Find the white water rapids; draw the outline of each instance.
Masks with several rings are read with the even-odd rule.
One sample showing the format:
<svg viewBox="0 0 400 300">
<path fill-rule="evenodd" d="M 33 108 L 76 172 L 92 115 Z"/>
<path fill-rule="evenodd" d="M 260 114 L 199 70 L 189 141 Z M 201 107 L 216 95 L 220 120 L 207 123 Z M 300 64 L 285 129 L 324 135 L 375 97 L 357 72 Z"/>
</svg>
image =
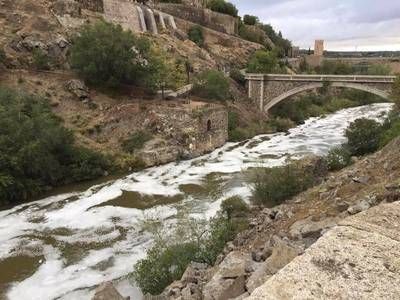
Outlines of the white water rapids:
<svg viewBox="0 0 400 300">
<path fill-rule="evenodd" d="M 211 217 L 217 212 L 223 199 L 233 195 L 239 195 L 247 199 L 250 195 L 250 187 L 237 175 L 243 170 L 251 167 L 283 165 L 287 157 L 298 158 L 311 154 L 324 155 L 333 147 L 345 142 L 344 131 L 349 123 L 360 117 L 380 119 L 390 110 L 392 104 L 375 104 L 367 106 L 342 110 L 326 117 L 308 119 L 306 123 L 291 130 L 288 134 L 282 133 L 258 136 L 244 143 L 239 144 L 229 143 L 212 153 L 192 160 L 169 164 L 148 169 L 111 182 L 92 187 L 84 192 L 72 192 L 25 204 L 0 212 L 0 263 L 15 258 L 33 259 L 27 270 L 19 270 L 15 279 L 11 276 L 5 280 L 3 296 L 12 300 L 89 299 L 93 292 L 92 287 L 106 281 L 122 278 L 131 272 L 136 261 L 144 257 L 152 239 L 150 234 L 142 230 L 143 220 L 157 217 L 164 224 L 172 224 L 180 210 L 187 210 L 192 217 Z M 154 201 L 161 197 L 161 201 L 141 208 L 128 201 L 137 201 L 138 196 L 140 201 Z M 220 188 L 213 187 L 212 174 L 218 174 Z M 123 281 L 119 287 L 123 293 L 133 293 Z M 202 187 L 206 190 L 218 190 L 212 196 L 200 191 Z M 26 268 L 21 261 L 18 269 Z M 9 271 L 0 269 L 0 273 Z"/>
</svg>

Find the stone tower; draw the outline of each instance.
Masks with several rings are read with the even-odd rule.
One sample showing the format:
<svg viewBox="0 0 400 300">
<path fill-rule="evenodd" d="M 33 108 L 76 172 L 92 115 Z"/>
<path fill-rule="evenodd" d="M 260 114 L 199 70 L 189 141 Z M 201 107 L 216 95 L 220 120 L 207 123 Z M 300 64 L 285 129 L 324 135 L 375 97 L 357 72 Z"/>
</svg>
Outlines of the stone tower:
<svg viewBox="0 0 400 300">
<path fill-rule="evenodd" d="M 324 40 L 315 40 L 314 55 L 317 56 L 323 56 L 324 54 Z"/>
</svg>

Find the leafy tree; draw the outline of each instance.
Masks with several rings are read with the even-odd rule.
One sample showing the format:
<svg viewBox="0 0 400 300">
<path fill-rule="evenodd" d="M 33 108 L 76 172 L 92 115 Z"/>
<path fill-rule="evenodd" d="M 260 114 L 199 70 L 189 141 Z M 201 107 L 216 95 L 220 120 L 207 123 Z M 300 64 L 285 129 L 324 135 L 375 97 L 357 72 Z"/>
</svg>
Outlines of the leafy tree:
<svg viewBox="0 0 400 300">
<path fill-rule="evenodd" d="M 231 3 L 228 2 L 224 0 L 209 0 L 207 4 L 207 7 L 212 10 L 216 12 L 217 12 L 230 15 L 234 17 L 237 17 L 238 15 L 238 11 L 236 7 Z"/>
<path fill-rule="evenodd" d="M 100 21 L 92 25 L 85 25 L 78 36 L 75 37 L 71 52 L 70 60 L 73 68 L 77 69 L 80 75 L 89 83 L 96 85 L 106 85 L 110 87 L 116 87 L 121 84 L 128 83 L 140 83 L 154 70 L 149 62 L 150 43 L 146 40 L 142 38 L 137 38 L 129 31 L 124 31 L 121 26 L 108 23 L 103 21 Z"/>
<path fill-rule="evenodd" d="M 400 76 L 397 76 L 397 77 L 392 87 L 391 97 L 395 103 L 396 105 L 397 110 L 400 110 Z"/>
<path fill-rule="evenodd" d="M 363 119 L 358 119 L 350 124 L 346 131 L 346 136 L 348 140 L 348 147 L 352 155 L 356 155 L 359 156 L 374 152 L 379 149 L 380 139 L 383 129 L 381 124 L 374 120 L 362 118 Z"/>
<path fill-rule="evenodd" d="M 60 119 L 53 114 L 47 101 L 39 97 L 31 95 L 18 93 L 14 91 L 0 87 L 0 204 L 23 201 L 44 191 L 47 187 L 55 186 L 66 183 L 95 178 L 102 175 L 109 164 L 104 157 L 87 149 L 75 146 L 73 134 L 62 126 Z"/>
<path fill-rule="evenodd" d="M 229 83 L 228 79 L 224 75 L 224 74 L 218 71 L 214 70 L 209 70 L 203 72 L 197 76 L 194 86 L 194 93 L 199 96 L 207 99 L 224 101 L 230 99 Z"/>
<path fill-rule="evenodd" d="M 259 21 L 258 17 L 256 16 L 248 15 L 244 15 L 243 20 L 244 24 L 249 25 L 256 25 Z"/>
<path fill-rule="evenodd" d="M 335 171 L 340 170 L 349 165 L 352 163 L 351 153 L 347 148 L 346 146 L 340 146 L 342 147 L 337 147 L 332 149 L 328 154 L 326 158 L 325 157 L 328 167 L 329 171 Z"/>
<path fill-rule="evenodd" d="M 280 72 L 279 63 L 278 56 L 277 58 L 276 52 L 272 51 L 257 50 L 252 56 L 249 61 L 247 69 L 247 72 L 252 73 L 269 73 Z"/>
<path fill-rule="evenodd" d="M 188 32 L 188 38 L 195 43 L 200 47 L 202 47 L 204 44 L 203 28 L 199 25 L 195 25 L 191 27 Z"/>
</svg>

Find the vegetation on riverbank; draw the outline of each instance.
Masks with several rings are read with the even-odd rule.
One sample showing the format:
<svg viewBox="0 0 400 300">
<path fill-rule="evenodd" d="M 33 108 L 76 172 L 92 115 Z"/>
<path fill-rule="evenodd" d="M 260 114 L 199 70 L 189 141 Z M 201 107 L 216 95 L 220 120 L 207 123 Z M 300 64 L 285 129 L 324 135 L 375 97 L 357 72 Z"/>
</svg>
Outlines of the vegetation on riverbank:
<svg viewBox="0 0 400 300">
<path fill-rule="evenodd" d="M 103 175 L 106 169 L 110 168 L 110 163 L 107 158 L 86 148 L 76 145 L 72 132 L 63 127 L 61 120 L 53 114 L 47 100 L 37 96 L 17 92 L 0 86 L 0 205 L 12 204 L 26 200 L 47 190 L 52 187 L 74 182 L 92 179 Z"/>
<path fill-rule="evenodd" d="M 154 229 L 152 230 L 156 240 L 153 245 L 147 252 L 147 257 L 139 261 L 135 266 L 135 270 L 132 275 L 136 283 L 140 288 L 143 293 L 149 293 L 154 295 L 158 295 L 170 284 L 174 281 L 180 279 L 188 266 L 192 262 L 204 263 L 211 267 L 224 248 L 227 242 L 233 240 L 237 234 L 247 228 L 247 218 L 248 206 L 238 197 L 233 197 L 228 199 L 223 202 L 221 211 L 215 217 L 210 220 L 200 220 L 191 219 L 186 216 L 180 218 L 180 223 L 172 234 L 163 234 Z"/>
</svg>

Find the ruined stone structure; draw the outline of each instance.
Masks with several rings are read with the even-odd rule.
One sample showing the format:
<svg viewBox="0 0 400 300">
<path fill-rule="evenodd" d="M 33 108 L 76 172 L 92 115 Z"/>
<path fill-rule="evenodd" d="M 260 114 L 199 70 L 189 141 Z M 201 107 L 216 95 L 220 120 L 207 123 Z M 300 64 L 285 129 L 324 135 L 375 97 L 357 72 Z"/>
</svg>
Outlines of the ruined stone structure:
<svg viewBox="0 0 400 300">
<path fill-rule="evenodd" d="M 102 12 L 104 11 L 103 0 L 75 0 L 80 4 L 81 8 L 97 12 Z"/>
<path fill-rule="evenodd" d="M 202 9 L 201 7 L 170 3 L 160 3 L 156 6 L 158 10 L 174 16 L 178 18 L 186 20 L 218 31 L 232 35 L 237 34 L 238 30 L 238 22 L 237 18 L 227 15 L 215 12 L 208 9 Z"/>
<path fill-rule="evenodd" d="M 258 106 L 260 110 L 266 112 L 275 105 L 284 100 L 299 93 L 323 87 L 324 83 L 328 82 L 330 86 L 334 87 L 351 88 L 368 92 L 384 98 L 388 98 L 393 83 L 396 77 L 394 76 L 364 76 L 342 75 L 287 75 L 265 74 L 247 74 L 246 78 L 248 81 L 248 95 Z"/>
<path fill-rule="evenodd" d="M 314 55 L 317 56 L 323 56 L 324 54 L 324 40 L 315 40 Z"/>
</svg>

